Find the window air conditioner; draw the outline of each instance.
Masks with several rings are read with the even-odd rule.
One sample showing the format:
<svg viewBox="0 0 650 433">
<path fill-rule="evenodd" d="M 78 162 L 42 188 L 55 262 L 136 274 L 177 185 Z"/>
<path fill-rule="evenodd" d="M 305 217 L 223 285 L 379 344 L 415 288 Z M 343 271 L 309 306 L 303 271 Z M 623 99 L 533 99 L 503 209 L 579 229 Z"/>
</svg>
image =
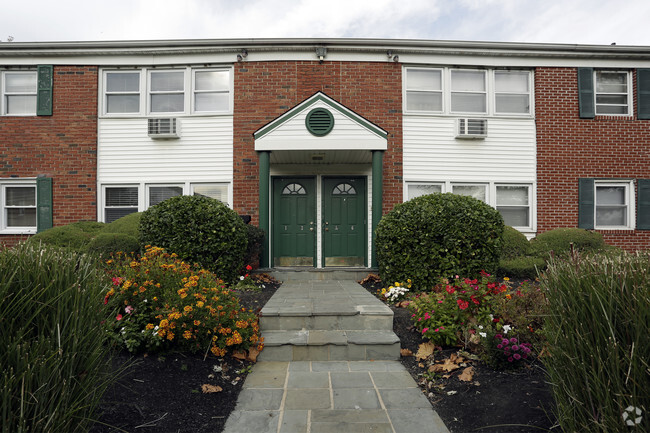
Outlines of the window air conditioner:
<svg viewBox="0 0 650 433">
<path fill-rule="evenodd" d="M 148 134 L 150 138 L 157 139 L 164 139 L 179 138 L 179 125 L 176 118 L 148 118 Z"/>
<path fill-rule="evenodd" d="M 458 121 L 458 127 L 457 134 L 456 138 L 467 139 L 481 139 L 487 137 L 487 119 L 482 119 L 460 118 Z"/>
</svg>

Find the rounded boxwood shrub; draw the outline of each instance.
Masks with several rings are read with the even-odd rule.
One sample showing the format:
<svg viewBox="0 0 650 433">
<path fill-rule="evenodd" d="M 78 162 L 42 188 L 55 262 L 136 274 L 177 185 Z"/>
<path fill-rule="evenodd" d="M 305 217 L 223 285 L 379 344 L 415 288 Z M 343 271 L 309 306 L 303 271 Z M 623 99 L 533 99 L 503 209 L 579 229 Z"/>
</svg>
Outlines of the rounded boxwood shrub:
<svg viewBox="0 0 650 433">
<path fill-rule="evenodd" d="M 502 239 L 503 239 L 501 254 L 501 259 L 513 259 L 519 257 L 530 255 L 531 248 L 530 243 L 524 234 L 510 226 L 505 226 Z"/>
<path fill-rule="evenodd" d="M 84 249 L 93 237 L 101 231 L 105 225 L 104 223 L 91 221 L 81 221 L 63 226 L 59 226 L 48 229 L 29 238 L 29 243 L 33 243 L 66 248 L 70 250 L 79 251 Z"/>
<path fill-rule="evenodd" d="M 184 260 L 194 262 L 211 271 L 226 282 L 233 282 L 242 268 L 248 242 L 248 235 L 246 227 L 239 215 L 224 204 L 214 199 L 201 196 L 178 196 L 167 199 L 143 212 L 140 222 L 140 244 L 145 247 L 149 245 L 164 248 L 171 253 L 175 253 Z"/>
<path fill-rule="evenodd" d="M 524 256 L 509 258 L 502 258 L 499 262 L 499 268 L 497 274 L 502 277 L 507 277 L 521 279 L 529 279 L 534 280 L 538 275 L 538 271 L 543 271 L 546 267 L 546 260 L 540 257 Z"/>
<path fill-rule="evenodd" d="M 572 244 L 575 249 L 589 252 L 600 251 L 607 248 L 601 233 L 589 231 L 584 229 L 574 228 L 558 228 L 537 235 L 531 242 L 531 246 L 533 254 L 546 259 L 552 252 L 556 255 L 563 255 L 569 252 Z"/>
<path fill-rule="evenodd" d="M 137 237 L 124 233 L 100 233 L 90 241 L 86 248 L 86 252 L 106 257 L 119 252 L 130 253 L 140 253 L 140 245 Z"/>
<path fill-rule="evenodd" d="M 105 225 L 102 230 L 102 233 L 120 233 L 129 235 L 137 239 L 139 235 L 139 227 L 140 221 L 142 214 L 141 212 L 136 212 L 127 215 Z"/>
<path fill-rule="evenodd" d="M 264 230 L 252 224 L 245 225 L 247 229 L 248 239 L 247 248 L 244 261 L 244 265 L 250 265 L 255 268 L 259 266 L 259 261 L 263 243 L 265 236 Z"/>
<path fill-rule="evenodd" d="M 383 281 L 394 282 L 404 282 L 411 278 L 413 287 L 423 291 L 434 286 L 441 277 L 451 277 L 457 275 L 470 277 L 476 275 L 482 270 L 493 274 L 497 269 L 504 227 L 503 219 L 498 211 L 475 198 L 447 193 L 425 195 L 400 204 L 382 218 L 376 230 L 376 249 L 380 275 Z"/>
</svg>

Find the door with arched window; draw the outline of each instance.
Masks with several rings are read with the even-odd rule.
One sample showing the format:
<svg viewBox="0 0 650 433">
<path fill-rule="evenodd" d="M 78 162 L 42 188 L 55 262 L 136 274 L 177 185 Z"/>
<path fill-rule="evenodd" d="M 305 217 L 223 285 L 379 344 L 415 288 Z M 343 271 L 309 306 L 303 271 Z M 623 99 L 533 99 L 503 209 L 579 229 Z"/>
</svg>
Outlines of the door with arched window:
<svg viewBox="0 0 650 433">
<path fill-rule="evenodd" d="M 277 267 L 288 266 L 315 266 L 316 213 L 315 198 L 316 194 L 315 181 L 313 177 L 307 177 L 273 178 L 273 231 L 272 235 L 273 255 L 273 266 Z"/>
<path fill-rule="evenodd" d="M 365 266 L 367 245 L 366 221 L 367 217 L 366 204 L 366 193 L 365 178 L 357 178 L 323 177 L 322 188 L 322 213 L 323 266 L 343 266 L 356 267 Z"/>
</svg>

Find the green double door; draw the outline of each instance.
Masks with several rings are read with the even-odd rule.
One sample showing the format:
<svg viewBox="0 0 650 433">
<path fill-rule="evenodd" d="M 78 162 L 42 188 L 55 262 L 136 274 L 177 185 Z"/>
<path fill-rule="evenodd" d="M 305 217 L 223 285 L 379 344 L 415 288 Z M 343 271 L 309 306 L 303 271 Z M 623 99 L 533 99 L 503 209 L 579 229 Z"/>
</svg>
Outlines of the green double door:
<svg viewBox="0 0 650 433">
<path fill-rule="evenodd" d="M 357 177 L 322 177 L 320 220 L 317 214 L 316 177 L 279 177 L 273 179 L 273 205 L 272 220 L 273 234 L 272 238 L 273 266 L 301 266 L 316 267 L 317 257 L 321 253 L 322 264 L 327 267 L 340 266 L 365 267 L 367 246 L 366 221 L 366 185 L 365 178 Z M 317 249 L 319 231 L 321 236 L 321 252 Z"/>
</svg>

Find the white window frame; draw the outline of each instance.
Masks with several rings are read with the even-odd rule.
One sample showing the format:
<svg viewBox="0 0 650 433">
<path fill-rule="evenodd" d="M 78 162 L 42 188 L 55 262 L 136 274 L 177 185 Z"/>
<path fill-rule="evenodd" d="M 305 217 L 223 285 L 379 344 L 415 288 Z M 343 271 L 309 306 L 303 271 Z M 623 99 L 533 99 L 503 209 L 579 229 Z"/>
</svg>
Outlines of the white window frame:
<svg viewBox="0 0 650 433">
<path fill-rule="evenodd" d="M 233 109 L 233 83 L 234 85 L 232 69 L 227 68 L 193 68 L 191 71 L 191 113 L 201 115 L 216 113 L 230 113 Z M 228 72 L 228 88 L 225 90 L 216 90 L 202 91 L 196 90 L 196 72 Z M 197 93 L 211 93 L 228 94 L 228 107 L 224 110 L 202 111 L 196 110 L 196 97 Z"/>
<path fill-rule="evenodd" d="M 446 187 L 445 182 L 406 182 L 403 194 L 403 201 L 407 201 L 411 199 L 409 195 L 409 190 L 411 186 L 439 186 L 441 190 L 440 193 L 445 193 Z M 419 197 L 419 195 L 415 197 Z"/>
<path fill-rule="evenodd" d="M 606 116 L 627 117 L 631 117 L 634 113 L 633 108 L 632 79 L 632 75 L 630 71 L 620 70 L 595 69 L 593 73 L 594 97 L 594 108 L 596 116 Z M 626 93 L 606 92 L 598 92 L 598 74 L 601 73 L 624 74 L 626 78 L 626 87 L 627 91 Z M 627 104 L 624 105 L 627 107 L 627 113 L 622 114 L 620 113 L 601 113 L 597 110 L 599 106 L 624 106 L 620 104 L 598 104 L 598 95 L 609 95 L 607 94 L 618 95 L 626 95 L 627 99 Z"/>
<path fill-rule="evenodd" d="M 478 183 L 458 182 L 451 182 L 450 187 L 448 191 L 454 193 L 454 187 L 461 186 L 478 187 L 482 187 L 485 192 L 485 203 L 490 205 L 491 201 L 491 195 L 489 185 L 488 183 L 484 183 L 476 182 Z"/>
<path fill-rule="evenodd" d="M 35 234 L 37 231 L 37 224 L 33 226 L 15 226 L 11 227 L 7 225 L 8 221 L 7 210 L 10 208 L 35 208 L 38 214 L 37 208 L 38 204 L 38 189 L 35 180 L 26 180 L 16 181 L 0 179 L 0 234 Z M 33 206 L 11 206 L 7 205 L 6 200 L 7 195 L 6 190 L 7 187 L 33 188 L 35 195 L 35 202 Z"/>
<path fill-rule="evenodd" d="M 102 71 L 102 86 L 103 90 L 102 95 L 102 113 L 107 116 L 124 117 L 142 115 L 144 108 L 143 99 L 143 95 L 146 84 L 145 75 L 142 70 L 136 69 L 123 69 L 121 70 L 106 70 Z M 136 112 L 129 112 L 109 113 L 108 108 L 108 95 L 119 95 L 136 94 L 136 92 L 108 92 L 108 74 L 123 74 L 126 73 L 139 73 L 139 89 L 137 93 L 139 100 L 139 110 Z"/>
<path fill-rule="evenodd" d="M 488 80 L 488 71 L 483 69 L 459 68 L 450 68 L 448 72 L 448 89 L 447 93 L 448 101 L 449 113 L 459 115 L 480 116 L 487 115 L 490 111 L 490 105 L 489 96 L 490 92 Z M 482 73 L 483 77 L 484 91 L 470 90 L 455 90 L 452 88 L 453 82 L 452 76 L 454 72 L 461 72 Z M 485 111 L 455 111 L 453 108 L 453 97 L 456 93 L 457 95 L 468 94 L 482 94 L 485 102 Z"/>
<path fill-rule="evenodd" d="M 494 183 L 494 202 L 493 207 L 499 211 L 499 207 L 522 207 L 524 206 L 504 205 L 498 205 L 498 187 L 514 187 L 527 188 L 528 192 L 528 203 L 526 207 L 528 208 L 528 224 L 523 226 L 511 226 L 514 228 L 521 231 L 531 231 L 534 225 L 533 222 L 534 218 L 533 209 L 533 185 L 529 184 L 522 184 L 518 183 L 514 184 L 504 183 Z"/>
<path fill-rule="evenodd" d="M 635 216 L 635 212 L 636 208 L 635 203 L 635 196 L 634 181 L 632 180 L 621 181 L 609 180 L 595 180 L 594 183 L 594 229 L 601 230 L 634 230 L 636 225 Z M 597 216 L 597 210 L 598 206 L 597 197 L 597 193 L 598 187 L 625 187 L 625 192 L 624 196 L 626 201 L 625 205 L 627 210 L 627 220 L 625 225 L 613 226 L 598 225 Z"/>
<path fill-rule="evenodd" d="M 234 103 L 234 75 L 232 67 L 203 67 L 198 67 L 140 68 L 107 68 L 102 70 L 100 76 L 100 97 L 98 103 L 100 117 L 107 118 L 165 117 L 192 116 L 211 116 L 232 115 Z M 229 84 L 227 90 L 222 90 L 228 97 L 228 106 L 226 110 L 214 111 L 198 111 L 194 110 L 195 98 L 195 72 L 202 71 L 220 71 L 229 73 Z M 139 112 L 127 113 L 108 113 L 108 106 L 107 77 L 107 73 L 133 73 L 140 72 L 140 88 L 139 93 L 140 99 Z M 151 112 L 151 74 L 157 72 L 183 72 L 183 111 L 177 112 Z M 158 92 L 160 93 L 181 93 L 180 91 L 170 92 Z M 127 94 L 125 93 L 115 92 L 114 94 Z"/>
<path fill-rule="evenodd" d="M 147 88 L 146 92 L 147 114 L 154 116 L 184 114 L 188 111 L 188 73 L 187 68 L 168 68 L 166 69 L 150 69 L 147 73 Z M 183 77 L 183 90 L 177 90 L 153 91 L 151 87 L 152 83 L 152 76 L 158 73 L 181 73 Z M 152 95 L 183 95 L 183 110 L 179 111 L 152 111 Z"/>
<path fill-rule="evenodd" d="M 441 99 L 441 110 L 413 110 L 414 113 L 433 113 L 437 114 L 444 113 L 446 104 L 445 89 L 445 85 L 446 81 L 445 76 L 445 70 L 441 68 L 424 68 L 410 67 L 404 69 L 403 74 L 404 98 L 404 108 L 406 112 L 407 98 L 408 92 L 429 93 L 434 94 L 439 92 Z M 414 89 L 408 87 L 408 70 L 419 71 L 423 71 L 440 72 L 441 87 L 440 90 L 432 89 Z"/>
<path fill-rule="evenodd" d="M 402 80 L 403 88 L 403 113 L 409 115 L 438 115 L 456 117 L 460 116 L 467 117 L 509 117 L 532 118 L 534 114 L 534 107 L 535 103 L 533 95 L 534 83 L 534 71 L 524 68 L 519 69 L 489 68 L 484 69 L 467 67 L 468 68 L 450 67 L 419 67 L 404 66 Z M 423 91 L 407 88 L 407 75 L 409 70 L 422 70 L 441 71 L 442 83 L 442 111 L 408 110 L 408 92 L 413 91 Z M 451 105 L 452 93 L 464 93 L 451 90 L 451 77 L 452 71 L 484 72 L 484 76 L 486 87 L 484 92 L 469 91 L 465 93 L 485 93 L 486 101 L 486 112 L 468 112 L 452 111 Z M 496 92 L 496 73 L 527 73 L 528 93 L 502 91 Z M 496 98 L 497 94 L 502 95 L 509 94 L 528 95 L 528 113 L 506 112 L 496 112 Z"/>
<path fill-rule="evenodd" d="M 14 116 L 18 117 L 35 116 L 37 115 L 37 102 L 38 80 L 37 70 L 5 70 L 0 72 L 0 114 L 4 116 Z M 6 75 L 25 75 L 27 74 L 32 75 L 36 78 L 35 82 L 36 84 L 33 92 L 7 92 L 6 87 Z M 29 96 L 33 97 L 35 101 L 34 106 L 34 111 L 29 113 L 9 113 L 7 99 L 8 96 Z"/>
<path fill-rule="evenodd" d="M 220 186 L 225 187 L 226 191 L 226 195 L 227 201 L 223 203 L 230 207 L 231 207 L 230 203 L 232 202 L 230 182 L 194 182 L 190 184 L 189 195 L 194 195 L 194 190 L 197 185 L 216 185 Z"/>
<path fill-rule="evenodd" d="M 141 188 L 139 184 L 133 183 L 129 183 L 125 184 L 108 184 L 102 185 L 102 199 L 101 214 L 100 221 L 106 222 L 106 210 L 110 208 L 133 208 L 137 212 L 141 211 L 142 207 L 141 205 L 143 200 Z M 138 196 L 137 205 L 135 206 L 107 206 L 106 202 L 107 198 L 107 190 L 112 188 L 136 188 Z"/>
</svg>

